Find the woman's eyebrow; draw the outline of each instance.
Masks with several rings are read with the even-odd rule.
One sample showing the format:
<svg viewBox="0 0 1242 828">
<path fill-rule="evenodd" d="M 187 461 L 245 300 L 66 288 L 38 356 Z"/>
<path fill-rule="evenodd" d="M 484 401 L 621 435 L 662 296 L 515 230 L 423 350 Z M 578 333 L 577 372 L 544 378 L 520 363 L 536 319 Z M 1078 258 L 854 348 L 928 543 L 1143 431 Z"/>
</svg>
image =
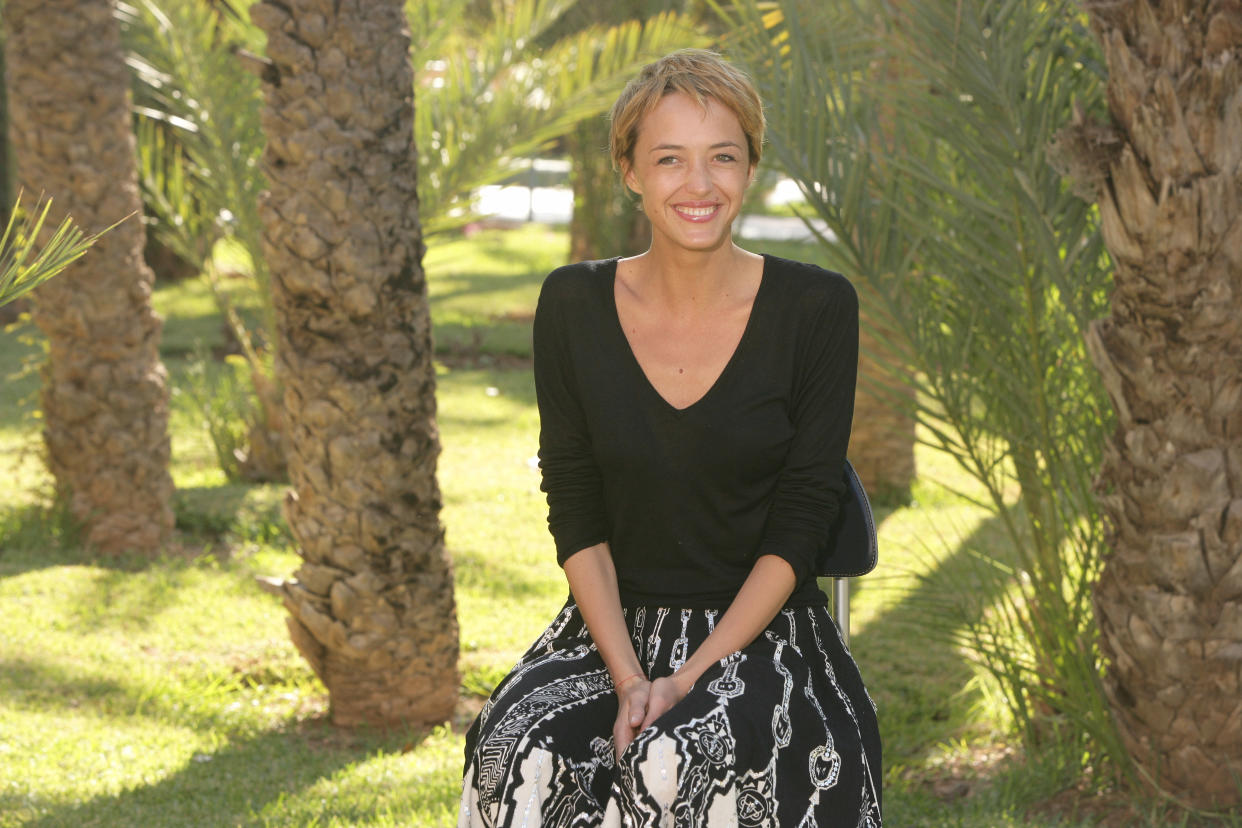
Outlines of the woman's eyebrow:
<svg viewBox="0 0 1242 828">
<path fill-rule="evenodd" d="M 685 146 L 681 145 L 663 143 L 650 148 L 649 152 L 668 150 L 684 150 Z M 716 143 L 711 145 L 708 149 L 715 149 L 728 147 L 732 147 L 740 149 L 741 145 L 736 142 L 730 140 Z"/>
</svg>

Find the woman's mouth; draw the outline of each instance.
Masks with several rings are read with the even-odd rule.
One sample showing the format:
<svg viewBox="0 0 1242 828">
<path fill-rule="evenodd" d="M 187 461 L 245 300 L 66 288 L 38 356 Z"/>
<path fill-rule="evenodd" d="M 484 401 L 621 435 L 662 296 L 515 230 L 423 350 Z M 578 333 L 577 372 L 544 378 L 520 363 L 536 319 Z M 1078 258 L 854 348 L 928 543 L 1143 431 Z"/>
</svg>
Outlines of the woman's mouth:
<svg viewBox="0 0 1242 828">
<path fill-rule="evenodd" d="M 675 212 L 681 217 L 686 220 L 694 222 L 700 222 L 710 220 L 720 209 L 720 204 L 712 204 L 699 206 L 681 205 L 674 206 Z"/>
</svg>

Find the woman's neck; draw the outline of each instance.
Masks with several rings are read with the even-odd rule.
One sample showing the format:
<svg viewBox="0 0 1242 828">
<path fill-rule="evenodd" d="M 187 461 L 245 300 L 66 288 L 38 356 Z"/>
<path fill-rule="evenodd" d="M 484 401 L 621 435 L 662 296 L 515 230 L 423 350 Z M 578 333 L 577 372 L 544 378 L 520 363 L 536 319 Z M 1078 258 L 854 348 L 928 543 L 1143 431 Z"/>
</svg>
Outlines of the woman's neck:
<svg viewBox="0 0 1242 828">
<path fill-rule="evenodd" d="M 751 266 L 759 257 L 729 242 L 707 252 L 665 247 L 654 241 L 650 249 L 643 254 L 626 260 L 630 277 L 629 288 L 644 300 L 658 302 L 675 315 L 692 314 L 711 309 L 722 301 L 727 301 L 739 290 L 744 290 L 749 281 Z"/>
</svg>

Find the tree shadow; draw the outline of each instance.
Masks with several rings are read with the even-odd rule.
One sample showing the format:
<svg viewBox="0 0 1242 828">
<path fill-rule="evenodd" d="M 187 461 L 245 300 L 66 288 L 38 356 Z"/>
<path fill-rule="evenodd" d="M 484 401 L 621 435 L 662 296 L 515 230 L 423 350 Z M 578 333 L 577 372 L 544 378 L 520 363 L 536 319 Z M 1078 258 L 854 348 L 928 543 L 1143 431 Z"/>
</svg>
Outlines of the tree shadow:
<svg viewBox="0 0 1242 828">
<path fill-rule="evenodd" d="M 113 794 L 102 794 L 82 802 L 55 804 L 24 824 L 37 826 L 247 824 L 270 803 L 292 795 L 377 752 L 410 752 L 427 737 L 428 731 L 408 729 L 388 731 L 338 729 L 322 718 L 294 721 L 277 729 L 242 735 L 229 713 L 231 692 L 206 698 L 203 703 L 186 705 L 184 695 L 152 692 L 151 687 L 124 677 L 87 676 L 65 665 L 44 663 L 30 659 L 6 659 L 0 663 L 0 699 L 6 708 L 28 712 L 80 710 L 89 717 L 95 707 L 161 724 L 204 733 L 233 733 L 227 744 L 218 750 L 201 750 L 187 757 L 182 766 L 154 783 L 138 785 Z M 0 813 L 31 814 L 32 803 L 17 779 L 18 785 L 0 789 Z"/>
<path fill-rule="evenodd" d="M 977 671 L 953 635 L 963 619 L 961 597 L 966 596 L 971 607 L 985 607 L 1000 597 L 1000 580 L 980 577 L 981 564 L 972 550 L 987 549 L 1004 560 L 1013 553 L 999 516 L 989 516 L 918 579 L 904 597 L 859 628 L 851 638 L 851 648 L 877 707 L 886 755 L 899 764 L 917 758 L 936 745 L 954 739 L 968 726 L 974 701 L 965 691 Z M 855 596 L 886 588 L 882 574 L 858 579 L 854 592 Z M 885 564 L 882 545 L 880 568 Z"/>
<path fill-rule="evenodd" d="M 517 273 L 500 275 L 478 271 L 445 273 L 434 280 L 444 284 L 451 283 L 452 287 L 442 291 L 437 289 L 430 298 L 430 304 L 434 312 L 436 306 L 464 296 L 476 297 L 490 294 L 507 292 L 523 288 L 537 288 L 546 276 L 545 272 L 538 270 L 530 270 Z M 502 257 L 511 256 L 513 252 L 498 246 L 495 255 Z"/>
<path fill-rule="evenodd" d="M 81 674 L 58 665 L 44 663 L 26 658 L 0 658 L 0 695 L 6 708 L 13 710 L 26 710 L 44 709 L 39 700 L 54 701 L 60 706 L 76 707 L 93 699 L 108 697 L 132 698 L 131 688 L 116 679 Z"/>
<path fill-rule="evenodd" d="M 435 357 L 441 361 L 462 364 L 468 363 L 483 368 L 520 361 L 528 366 L 531 355 L 531 324 L 504 319 L 481 319 L 477 320 L 442 322 L 435 326 Z"/>
<path fill-rule="evenodd" d="M 292 544 L 292 537 L 284 520 L 283 503 L 287 486 L 283 484 L 227 483 L 221 485 L 181 487 L 174 494 L 174 507 L 177 529 L 190 534 L 196 539 L 218 541 L 229 535 L 260 543 L 284 542 Z"/>
<path fill-rule="evenodd" d="M 353 735 L 336 729 L 322 720 L 312 720 L 291 727 L 233 741 L 223 748 L 210 753 L 195 753 L 179 770 L 154 783 L 134 787 L 115 794 L 98 796 L 85 802 L 57 805 L 25 825 L 45 828 L 96 825 L 248 825 L 270 804 L 290 797 L 379 750 L 411 750 L 425 738 L 426 733 L 395 735 Z M 0 799 L 0 808 L 7 807 L 4 798 L 15 798 L 11 793 Z"/>
</svg>

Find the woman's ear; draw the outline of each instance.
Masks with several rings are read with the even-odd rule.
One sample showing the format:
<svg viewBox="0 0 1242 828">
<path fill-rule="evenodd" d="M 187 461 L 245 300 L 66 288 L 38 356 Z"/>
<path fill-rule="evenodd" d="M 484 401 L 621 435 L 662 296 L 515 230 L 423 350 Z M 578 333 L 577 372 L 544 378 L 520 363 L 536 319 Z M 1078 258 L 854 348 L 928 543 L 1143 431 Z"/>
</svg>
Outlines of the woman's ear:
<svg viewBox="0 0 1242 828">
<path fill-rule="evenodd" d="M 642 196 L 641 188 L 638 182 L 637 177 L 634 173 L 632 165 L 628 160 L 623 160 L 621 164 L 622 178 L 625 186 L 631 191 L 640 197 Z"/>
</svg>

